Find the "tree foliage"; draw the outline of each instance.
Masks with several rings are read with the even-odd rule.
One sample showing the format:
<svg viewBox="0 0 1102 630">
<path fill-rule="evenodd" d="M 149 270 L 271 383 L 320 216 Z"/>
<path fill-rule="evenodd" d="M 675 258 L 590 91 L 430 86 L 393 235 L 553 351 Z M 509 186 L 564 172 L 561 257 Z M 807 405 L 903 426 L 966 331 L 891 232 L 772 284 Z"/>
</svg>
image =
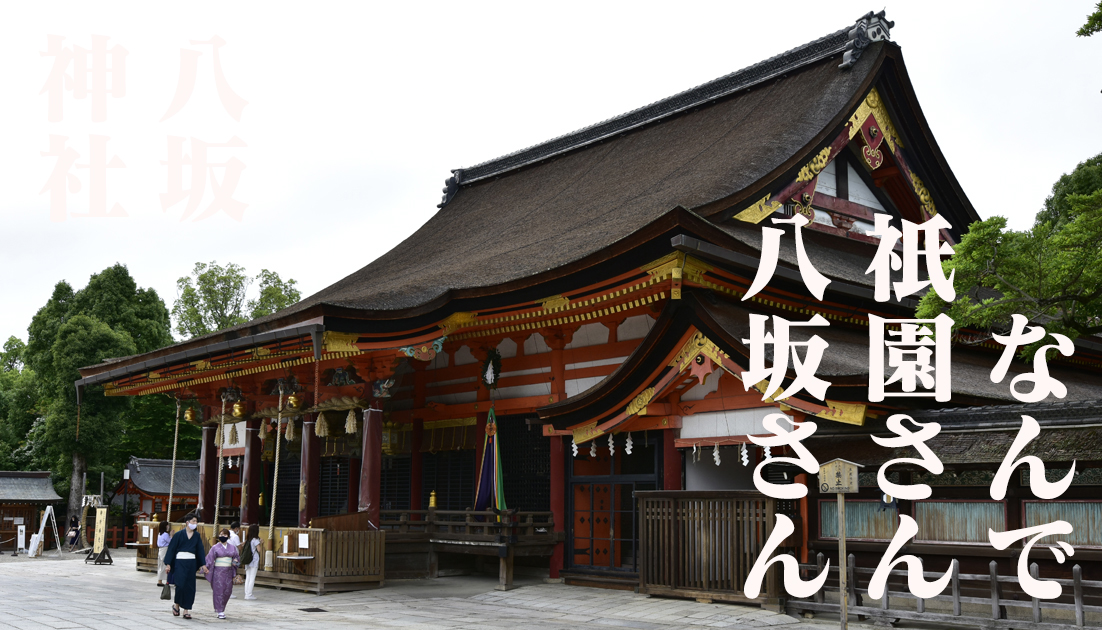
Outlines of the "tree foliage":
<svg viewBox="0 0 1102 630">
<path fill-rule="evenodd" d="M 264 269 L 255 278 L 259 283 L 259 296 L 255 299 L 247 299 L 247 293 L 254 280 L 245 274 L 244 268 L 233 263 L 221 266 L 215 261 L 208 264 L 196 263 L 191 275 L 177 280 L 178 298 L 172 310 L 177 332 L 185 338 L 190 339 L 244 323 L 249 320 L 273 313 L 298 301 L 301 297 L 292 278 L 284 282 L 277 273 Z"/>
<path fill-rule="evenodd" d="M 25 347 L 10 340 L 5 346 L 3 365 L 11 365 L 0 379 L 0 451 L 10 451 L 9 459 L 14 466 L 48 469 L 67 478 L 56 481 L 59 492 L 70 492 L 70 509 L 79 504 L 80 488 L 73 487 L 83 472 L 109 472 L 108 480 L 117 480 L 129 454 L 119 447 L 132 447 L 125 438 L 135 421 L 135 406 L 129 397 L 105 397 L 101 387 L 86 387 L 78 421 L 75 383 L 80 377 L 79 368 L 100 363 L 108 359 L 154 350 L 171 342 L 168 310 L 154 290 L 139 288 L 124 265 L 114 265 L 91 277 L 87 286 L 77 292 L 65 281 L 58 282 L 48 302 L 36 313 L 28 329 L 28 341 Z M 168 426 L 170 418 L 160 417 L 157 421 Z"/>
<path fill-rule="evenodd" d="M 926 319 L 946 311 L 958 326 L 996 332 L 1007 329 L 1012 314 L 1019 313 L 1036 322 L 1043 322 L 1048 333 L 1059 332 L 1072 338 L 1102 333 L 1102 229 L 1102 154 L 1081 164 L 1071 173 L 1058 179 L 1031 229 L 1020 231 L 1007 229 L 1006 219 L 998 216 L 973 224 L 955 249 L 954 257 L 944 262 L 945 274 L 956 269 L 956 285 L 971 288 L 948 305 L 933 292 L 927 293 L 920 302 L 918 316 Z"/>
<path fill-rule="evenodd" d="M 292 305 L 301 299 L 301 295 L 296 286 L 296 282 L 293 278 L 283 282 L 277 273 L 268 270 L 263 268 L 256 278 L 259 282 L 260 295 L 256 300 L 250 300 L 248 304 L 251 318 L 256 319 L 276 312 Z"/>
<path fill-rule="evenodd" d="M 1077 32 L 1077 36 L 1086 37 L 1102 31 L 1102 1 L 1096 5 L 1096 10 L 1088 16 L 1087 21 Z"/>
</svg>

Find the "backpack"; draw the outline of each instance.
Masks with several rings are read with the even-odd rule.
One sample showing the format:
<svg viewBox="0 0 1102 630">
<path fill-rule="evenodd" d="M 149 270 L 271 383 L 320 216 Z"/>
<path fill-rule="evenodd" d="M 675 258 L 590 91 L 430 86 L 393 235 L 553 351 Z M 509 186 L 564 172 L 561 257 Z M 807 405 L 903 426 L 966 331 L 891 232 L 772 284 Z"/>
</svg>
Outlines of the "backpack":
<svg viewBox="0 0 1102 630">
<path fill-rule="evenodd" d="M 252 549 L 251 540 L 249 540 L 245 545 L 241 555 L 241 564 L 246 565 L 251 564 L 253 559 L 253 553 Z"/>
</svg>

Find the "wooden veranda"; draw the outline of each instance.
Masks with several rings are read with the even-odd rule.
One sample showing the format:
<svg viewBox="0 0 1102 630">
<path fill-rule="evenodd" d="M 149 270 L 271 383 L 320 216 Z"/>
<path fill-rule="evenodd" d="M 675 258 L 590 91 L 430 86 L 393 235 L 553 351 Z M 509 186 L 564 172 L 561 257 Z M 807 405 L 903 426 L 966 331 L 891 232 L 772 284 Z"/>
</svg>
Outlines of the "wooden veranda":
<svg viewBox="0 0 1102 630">
<path fill-rule="evenodd" d="M 371 589 L 383 586 L 385 577 L 384 554 L 386 539 L 386 531 L 336 531 L 317 528 L 276 527 L 273 539 L 275 555 L 273 571 L 266 570 L 262 556 L 256 584 L 263 586 L 298 589 L 322 595 L 331 592 Z M 157 572 L 156 528 L 160 525 L 155 521 L 138 522 L 138 528 L 143 531 L 146 526 L 152 535 L 141 540 L 143 544 L 137 547 L 137 570 Z M 208 548 L 215 540 L 214 525 L 200 524 L 198 530 Z M 173 534 L 183 528 L 183 523 L 171 523 L 170 530 Z M 261 534 L 267 548 L 271 548 L 266 537 L 266 529 Z M 306 535 L 307 545 L 300 546 L 301 535 Z M 282 552 L 285 537 L 287 542 L 287 553 Z M 238 573 L 245 574 L 242 567 Z"/>
</svg>

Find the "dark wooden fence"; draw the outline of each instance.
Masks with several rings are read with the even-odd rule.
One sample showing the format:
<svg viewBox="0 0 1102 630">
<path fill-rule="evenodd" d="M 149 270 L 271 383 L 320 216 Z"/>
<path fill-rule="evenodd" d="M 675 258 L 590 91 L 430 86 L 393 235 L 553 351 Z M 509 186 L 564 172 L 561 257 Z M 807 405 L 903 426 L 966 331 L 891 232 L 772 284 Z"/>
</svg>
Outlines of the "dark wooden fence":
<svg viewBox="0 0 1102 630">
<path fill-rule="evenodd" d="M 872 619 L 879 625 L 890 625 L 902 619 L 920 621 L 925 624 L 949 628 L 972 627 L 999 629 L 1011 628 L 1023 630 L 1066 630 L 1102 627 L 1102 581 L 1082 580 L 1080 565 L 1072 566 L 1073 579 L 1054 579 L 1065 588 L 1059 600 L 1043 601 L 1024 594 L 1016 576 L 997 575 L 997 562 L 991 561 L 989 574 L 960 574 L 958 561 L 953 560 L 950 587 L 942 595 L 925 600 L 916 597 L 906 589 L 906 570 L 890 571 L 885 593 L 876 606 L 865 606 L 863 600 L 867 593 L 867 585 L 876 569 L 855 567 L 855 557 L 850 553 L 847 565 L 847 592 L 850 614 L 862 619 Z M 794 599 L 787 602 L 788 612 L 794 615 L 801 612 L 841 612 L 836 578 L 810 599 Z M 825 563 L 823 553 L 818 553 L 816 565 L 801 565 L 802 577 L 807 580 L 820 573 Z M 928 582 L 942 577 L 943 573 L 922 572 Z M 1031 575 L 1038 578 L 1038 564 L 1032 563 Z M 839 567 L 832 565 L 829 570 L 836 577 Z M 866 588 L 860 588 L 857 577 L 862 576 Z M 928 602 L 941 602 L 933 608 L 928 608 Z M 991 611 L 985 615 L 979 611 Z"/>
<path fill-rule="evenodd" d="M 747 575 L 756 561 L 775 523 L 776 501 L 757 492 L 737 491 L 648 491 L 637 493 L 640 527 L 640 592 L 655 595 L 759 603 L 763 600 L 750 600 L 743 593 Z M 769 570 L 762 594 L 773 604 L 779 595 L 775 571 Z"/>
</svg>

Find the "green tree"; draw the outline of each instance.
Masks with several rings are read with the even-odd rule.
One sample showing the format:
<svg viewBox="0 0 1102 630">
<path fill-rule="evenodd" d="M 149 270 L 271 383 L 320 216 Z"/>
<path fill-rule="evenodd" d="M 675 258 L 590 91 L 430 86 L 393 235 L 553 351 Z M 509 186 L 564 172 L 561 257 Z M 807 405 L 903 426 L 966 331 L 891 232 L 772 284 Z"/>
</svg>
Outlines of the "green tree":
<svg viewBox="0 0 1102 630">
<path fill-rule="evenodd" d="M 3 346 L 3 350 L 0 354 L 0 371 L 17 371 L 21 369 L 23 364 L 23 356 L 26 346 L 24 342 L 15 336 L 11 336 Z"/>
<path fill-rule="evenodd" d="M 260 296 L 255 300 L 250 300 L 248 304 L 251 318 L 256 319 L 276 312 L 292 305 L 301 299 L 301 295 L 296 286 L 296 282 L 293 278 L 283 282 L 278 274 L 263 268 L 256 278 L 259 282 Z"/>
<path fill-rule="evenodd" d="M 80 480 L 85 472 L 109 471 L 112 481 L 117 480 L 128 453 L 119 451 L 135 409 L 130 397 L 104 397 L 102 387 L 86 387 L 79 413 L 79 430 L 74 382 L 80 378 L 79 368 L 100 363 L 108 359 L 158 349 L 171 341 L 168 311 L 154 290 L 139 288 L 123 265 L 115 265 L 91 277 L 86 288 L 76 291 L 64 280 L 57 284 L 49 301 L 35 315 L 28 329 L 28 342 L 22 352 L 23 367 L 19 374 L 30 376 L 38 389 L 30 394 L 34 403 L 28 407 L 26 399 L 21 399 L 22 407 L 9 406 L 8 415 L 18 411 L 21 425 L 9 421 L 9 440 L 21 432 L 22 446 L 16 455 L 25 459 L 27 465 L 42 466 L 70 478 L 56 484 L 60 492 L 69 492 L 69 510 L 79 510 L 81 497 Z M 5 397 L 18 389 L 4 387 Z M 169 417 L 160 420 L 169 425 Z"/>
<path fill-rule="evenodd" d="M 1065 334 L 1071 338 L 1102 333 L 1102 228 L 1102 154 L 1082 163 L 1071 173 L 1058 179 L 1031 229 L 1020 231 L 1008 229 L 1006 219 L 998 216 L 972 224 L 956 249 L 953 257 L 943 263 L 946 275 L 955 268 L 957 287 L 972 287 L 949 305 L 931 291 L 921 299 L 917 313 L 920 318 L 929 318 L 946 311 L 955 321 L 955 326 L 980 329 L 991 333 L 1007 330 L 1011 314 L 1020 313 L 1032 321 L 1043 323 L 1047 331 Z M 1027 357 L 1042 342 L 1022 351 Z"/>
<path fill-rule="evenodd" d="M 1077 32 L 1077 36 L 1086 37 L 1102 31 L 1102 1 L 1096 5 L 1096 11 L 1089 15 L 1087 21 Z"/>
<path fill-rule="evenodd" d="M 232 327 L 247 321 L 243 313 L 247 290 L 252 280 L 245 275 L 243 267 L 230 262 L 223 268 L 213 261 L 209 264 L 196 263 L 191 275 L 179 278 L 177 282 L 178 298 L 173 307 L 172 314 L 176 321 L 176 330 L 186 338 L 195 338 L 219 330 Z"/>
<path fill-rule="evenodd" d="M 38 418 L 39 393 L 35 376 L 32 370 L 23 366 L 21 360 L 13 357 L 13 346 L 23 346 L 22 342 L 12 336 L 5 345 L 2 364 L 0 364 L 0 470 L 20 470 L 30 468 L 35 461 L 34 453 L 29 447 L 27 436 Z"/>
<path fill-rule="evenodd" d="M 260 292 L 257 299 L 247 300 L 246 294 L 254 279 L 246 275 L 243 267 L 229 262 L 224 268 L 215 262 L 207 264 L 197 262 L 190 275 L 177 280 L 178 298 L 173 306 L 172 315 L 176 322 L 176 331 L 185 338 L 193 338 L 238 325 L 289 306 L 301 298 L 294 279 L 283 282 L 277 273 L 264 269 L 255 278 L 259 283 Z"/>
</svg>

